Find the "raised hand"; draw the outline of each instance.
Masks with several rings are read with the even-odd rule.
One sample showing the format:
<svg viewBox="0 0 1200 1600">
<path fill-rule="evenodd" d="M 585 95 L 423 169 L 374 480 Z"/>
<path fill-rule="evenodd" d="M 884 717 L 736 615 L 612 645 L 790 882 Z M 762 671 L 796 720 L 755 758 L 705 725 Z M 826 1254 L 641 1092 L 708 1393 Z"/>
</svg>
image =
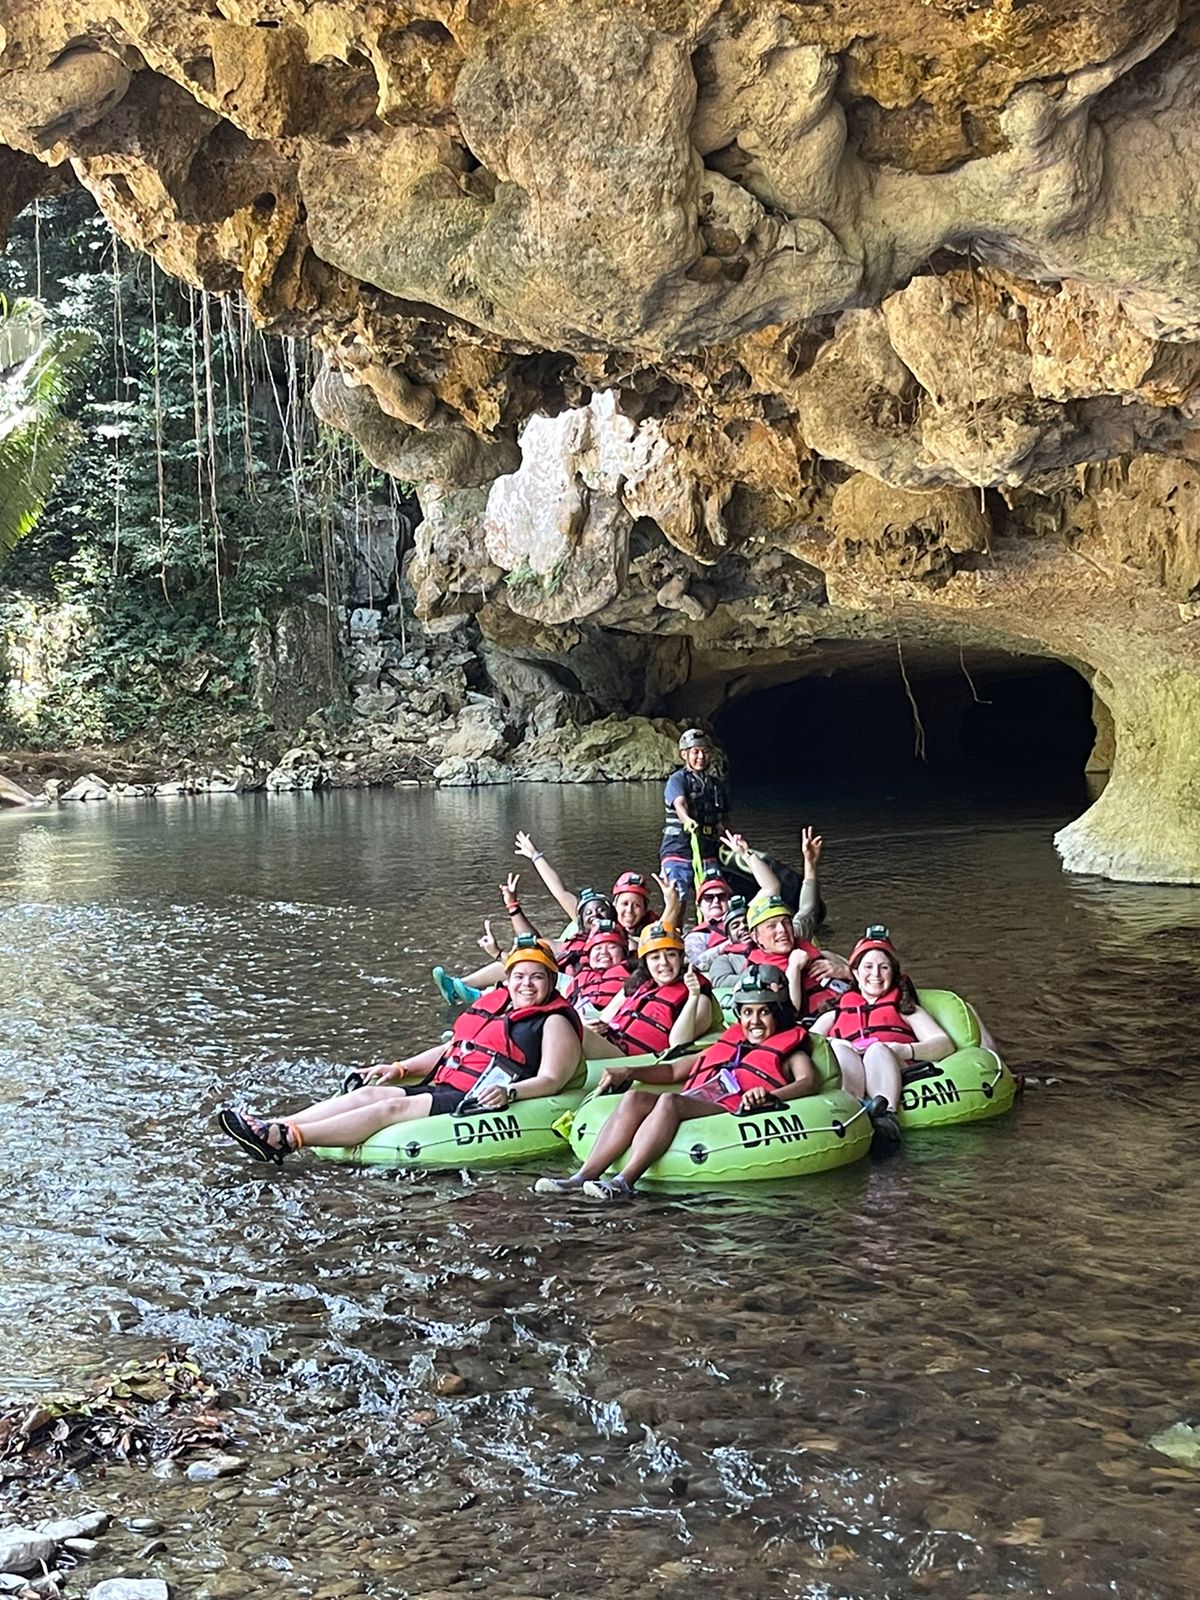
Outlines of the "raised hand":
<svg viewBox="0 0 1200 1600">
<path fill-rule="evenodd" d="M 800 840 L 805 867 L 815 873 L 823 849 L 823 838 L 810 826 L 805 826 L 801 831 Z"/>
<path fill-rule="evenodd" d="M 750 853 L 750 848 L 744 835 L 728 829 L 721 837 L 720 843 L 733 853 L 741 855 Z"/>
<path fill-rule="evenodd" d="M 532 860 L 540 853 L 528 833 L 523 831 L 518 831 L 515 840 L 515 853 Z"/>
<path fill-rule="evenodd" d="M 690 996 L 694 998 L 699 996 L 704 992 L 700 977 L 695 967 L 689 964 L 686 968 L 684 974 L 684 982 Z"/>
<path fill-rule="evenodd" d="M 494 937 L 490 919 L 484 919 L 484 935 L 478 941 L 479 947 L 493 959 L 499 959 L 501 952 L 498 943 Z"/>
<path fill-rule="evenodd" d="M 510 873 L 503 884 L 499 886 L 506 910 L 510 911 L 519 905 L 517 890 L 519 879 L 519 873 Z"/>
</svg>

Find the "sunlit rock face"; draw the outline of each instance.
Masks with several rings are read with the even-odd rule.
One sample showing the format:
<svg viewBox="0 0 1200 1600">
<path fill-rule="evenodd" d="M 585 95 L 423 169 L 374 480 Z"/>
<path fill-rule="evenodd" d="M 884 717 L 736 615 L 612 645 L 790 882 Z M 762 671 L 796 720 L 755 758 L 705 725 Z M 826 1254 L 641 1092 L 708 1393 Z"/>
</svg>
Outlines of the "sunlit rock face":
<svg viewBox="0 0 1200 1600">
<path fill-rule="evenodd" d="M 1200 486 L 1200 33 L 1174 0 L 961 5 L 957 0 L 853 0 L 831 7 L 752 0 L 647 0 L 642 4 L 425 0 L 407 6 L 231 0 L 203 8 L 168 0 L 0 1 L 0 221 L 34 191 L 36 173 L 74 172 L 129 242 L 195 285 L 243 294 L 262 325 L 314 339 L 327 358 L 314 403 L 383 469 L 421 485 L 426 514 L 411 573 L 424 617 L 449 628 L 468 615 L 496 651 L 570 666 L 573 683 L 609 710 L 705 709 L 831 637 L 975 640 L 1060 656 L 1086 672 L 1111 715 L 1117 756 L 1105 796 L 1060 838 L 1067 865 L 1121 877 L 1200 881 Z"/>
</svg>

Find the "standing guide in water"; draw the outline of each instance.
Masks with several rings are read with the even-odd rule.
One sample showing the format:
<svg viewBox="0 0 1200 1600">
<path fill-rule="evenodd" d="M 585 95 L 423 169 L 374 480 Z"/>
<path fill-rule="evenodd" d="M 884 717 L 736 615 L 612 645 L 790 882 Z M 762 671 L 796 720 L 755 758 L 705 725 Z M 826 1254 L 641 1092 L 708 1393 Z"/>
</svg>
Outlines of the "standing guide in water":
<svg viewBox="0 0 1200 1600">
<path fill-rule="evenodd" d="M 712 757 L 711 741 L 703 731 L 692 727 L 683 733 L 678 743 L 682 764 L 669 776 L 664 791 L 666 818 L 660 849 L 663 874 L 678 892 L 682 905 L 707 877 L 720 877 L 719 845 L 721 832 L 727 827 L 728 801 L 724 785 L 708 771 Z"/>
</svg>

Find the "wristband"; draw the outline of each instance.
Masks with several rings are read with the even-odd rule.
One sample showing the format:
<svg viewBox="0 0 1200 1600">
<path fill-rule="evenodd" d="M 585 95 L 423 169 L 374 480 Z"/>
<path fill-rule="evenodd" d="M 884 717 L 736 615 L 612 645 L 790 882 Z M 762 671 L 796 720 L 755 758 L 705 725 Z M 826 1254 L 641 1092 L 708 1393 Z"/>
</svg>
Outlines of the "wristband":
<svg viewBox="0 0 1200 1600">
<path fill-rule="evenodd" d="M 544 858 L 544 852 L 538 850 L 531 859 L 534 864 Z"/>
<path fill-rule="evenodd" d="M 510 904 L 506 903 L 505 908 L 507 915 L 514 916 L 521 912 L 521 905 L 519 901 Z"/>
<path fill-rule="evenodd" d="M 510 1106 L 516 1101 L 517 1095 L 517 1089 L 515 1084 L 510 1084 L 506 1090 L 506 1105 Z"/>
</svg>

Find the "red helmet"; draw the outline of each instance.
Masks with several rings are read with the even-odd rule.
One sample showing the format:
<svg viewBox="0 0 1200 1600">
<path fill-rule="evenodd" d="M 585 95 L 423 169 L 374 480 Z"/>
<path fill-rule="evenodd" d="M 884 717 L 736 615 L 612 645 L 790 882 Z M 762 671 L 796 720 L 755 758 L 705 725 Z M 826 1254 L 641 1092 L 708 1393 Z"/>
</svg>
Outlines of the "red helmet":
<svg viewBox="0 0 1200 1600">
<path fill-rule="evenodd" d="M 731 893 L 730 886 L 725 879 L 718 875 L 712 874 L 704 879 L 696 891 L 697 902 L 707 894 L 717 892 L 721 893 L 727 896 Z"/>
<path fill-rule="evenodd" d="M 649 891 L 644 874 L 632 871 L 626 871 L 619 876 L 613 886 L 612 893 L 613 898 L 623 893 L 631 893 L 639 895 L 649 902 Z"/>
<path fill-rule="evenodd" d="M 848 964 L 852 970 L 862 956 L 873 950 L 888 954 L 895 965 L 898 974 L 900 970 L 900 957 L 891 941 L 888 929 L 881 925 L 872 925 L 866 929 L 864 935 L 855 945 L 848 959 Z"/>
<path fill-rule="evenodd" d="M 628 947 L 624 932 L 614 924 L 606 921 L 596 924 L 587 937 L 585 948 L 587 952 L 606 943 L 616 945 L 623 953 L 627 953 Z"/>
</svg>

